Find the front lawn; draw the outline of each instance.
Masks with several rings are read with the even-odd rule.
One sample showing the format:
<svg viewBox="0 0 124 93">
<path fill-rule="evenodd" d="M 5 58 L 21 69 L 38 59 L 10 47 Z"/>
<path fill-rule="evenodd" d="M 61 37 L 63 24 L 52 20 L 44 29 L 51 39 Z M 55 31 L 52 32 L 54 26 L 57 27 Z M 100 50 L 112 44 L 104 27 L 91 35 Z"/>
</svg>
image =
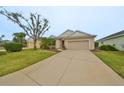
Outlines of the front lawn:
<svg viewBox="0 0 124 93">
<path fill-rule="evenodd" d="M 94 54 L 100 58 L 103 62 L 109 66 L 116 72 L 121 76 L 124 78 L 124 52 L 116 51 L 95 51 Z"/>
<path fill-rule="evenodd" d="M 0 56 L 3 55 L 7 54 L 8 53 L 4 51 L 0 51 Z"/>
<path fill-rule="evenodd" d="M 7 53 L 7 54 L 3 52 L 0 52 L 0 76 L 6 75 L 7 74 L 21 69 L 33 64 L 38 62 L 51 56 L 57 53 L 54 52 L 45 50 L 39 50 L 41 49 L 35 50 L 30 49 L 28 50 L 24 50 L 20 52 Z"/>
</svg>

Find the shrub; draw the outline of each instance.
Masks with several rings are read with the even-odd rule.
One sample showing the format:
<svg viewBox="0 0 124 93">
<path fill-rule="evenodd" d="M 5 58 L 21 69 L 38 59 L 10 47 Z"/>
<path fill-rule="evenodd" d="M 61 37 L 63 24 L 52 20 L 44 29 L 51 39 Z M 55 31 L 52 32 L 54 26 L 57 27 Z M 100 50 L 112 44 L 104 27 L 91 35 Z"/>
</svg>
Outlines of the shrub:
<svg viewBox="0 0 124 93">
<path fill-rule="evenodd" d="M 117 51 L 117 50 L 114 46 L 108 45 L 103 45 L 99 47 L 100 50 L 111 51 Z"/>
<path fill-rule="evenodd" d="M 23 44 L 15 43 L 6 43 L 5 42 L 4 47 L 8 52 L 14 52 L 21 51 L 23 46 L 21 45 Z"/>
<path fill-rule="evenodd" d="M 55 48 L 55 39 L 51 38 L 42 38 L 41 47 L 41 48 L 46 49 L 51 49 Z"/>
</svg>

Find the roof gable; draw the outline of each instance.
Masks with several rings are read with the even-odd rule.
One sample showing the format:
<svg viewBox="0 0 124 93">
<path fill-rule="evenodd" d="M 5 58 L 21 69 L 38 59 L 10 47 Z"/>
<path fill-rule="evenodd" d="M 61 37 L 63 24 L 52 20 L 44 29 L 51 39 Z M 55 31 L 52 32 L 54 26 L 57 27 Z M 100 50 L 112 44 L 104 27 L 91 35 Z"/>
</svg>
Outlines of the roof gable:
<svg viewBox="0 0 124 93">
<path fill-rule="evenodd" d="M 59 35 L 57 38 L 64 38 L 69 36 L 75 31 L 70 30 L 66 30 L 66 31 Z"/>
<path fill-rule="evenodd" d="M 95 37 L 97 35 L 92 35 L 78 30 L 74 31 L 70 30 L 68 30 L 66 31 L 57 37 L 58 39 L 71 38 L 85 37 Z"/>
<path fill-rule="evenodd" d="M 84 32 L 79 31 L 75 31 L 74 33 L 70 35 L 72 37 L 77 36 L 75 37 L 80 36 L 78 37 L 83 36 L 93 36 L 89 34 Z"/>
</svg>

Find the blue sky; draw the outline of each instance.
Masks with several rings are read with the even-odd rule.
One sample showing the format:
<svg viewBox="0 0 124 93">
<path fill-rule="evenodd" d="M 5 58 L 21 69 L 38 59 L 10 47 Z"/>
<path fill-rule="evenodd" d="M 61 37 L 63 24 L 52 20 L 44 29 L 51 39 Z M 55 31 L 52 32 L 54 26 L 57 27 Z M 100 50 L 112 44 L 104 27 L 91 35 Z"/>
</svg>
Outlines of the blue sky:
<svg viewBox="0 0 124 93">
<path fill-rule="evenodd" d="M 93 7 L 85 6 L 80 7 L 82 6 L 75 7 L 77 6 L 71 7 L 64 7 L 66 6 L 60 7 L 52 7 L 54 6 L 48 7 L 46 6 L 42 7 L 34 6 L 32 7 L 5 7 L 8 11 L 12 11 L 19 12 L 23 13 L 24 16 L 28 17 L 30 12 L 36 13 L 34 12 L 36 12 L 40 14 L 44 17 L 46 18 L 50 21 L 50 25 L 51 27 L 49 30 L 44 36 L 56 35 L 56 36 L 68 29 L 74 30 L 78 30 L 83 31 L 88 33 L 97 35 L 96 39 L 98 39 L 113 33 L 117 32 L 121 30 L 124 30 L 124 7 L 115 6 L 111 7 L 107 6 L 103 7 L 104 6 L 91 6 Z M 15 32 L 19 32 L 23 31 L 23 30 L 19 28 L 16 24 L 14 24 L 5 17 L 4 16 L 0 16 L 0 35 L 4 34 L 5 36 L 4 40 L 5 39 L 12 39 L 12 34 Z"/>
</svg>

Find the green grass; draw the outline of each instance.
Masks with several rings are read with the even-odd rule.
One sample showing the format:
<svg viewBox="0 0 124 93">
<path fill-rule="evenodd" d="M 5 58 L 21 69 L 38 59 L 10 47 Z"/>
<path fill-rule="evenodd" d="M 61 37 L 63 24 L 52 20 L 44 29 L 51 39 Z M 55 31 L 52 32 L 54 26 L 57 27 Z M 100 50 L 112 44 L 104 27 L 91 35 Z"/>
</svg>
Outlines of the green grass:
<svg viewBox="0 0 124 93">
<path fill-rule="evenodd" d="M 29 49 L 31 50 L 24 50 L 20 52 L 16 52 L 10 53 L 5 54 L 5 52 L 0 52 L 1 56 L 0 54 L 0 76 L 2 76 L 16 71 L 26 67 L 33 64 L 38 62 L 51 56 L 57 53 L 51 51 L 43 50 L 37 49 L 39 50 L 35 50 Z"/>
<path fill-rule="evenodd" d="M 124 78 L 124 52 L 116 51 L 95 51 L 94 54 L 100 58 L 103 62 L 109 66 L 116 72 L 121 76 Z"/>
<path fill-rule="evenodd" d="M 7 54 L 8 53 L 4 51 L 0 51 L 0 56 L 3 55 Z"/>
</svg>

